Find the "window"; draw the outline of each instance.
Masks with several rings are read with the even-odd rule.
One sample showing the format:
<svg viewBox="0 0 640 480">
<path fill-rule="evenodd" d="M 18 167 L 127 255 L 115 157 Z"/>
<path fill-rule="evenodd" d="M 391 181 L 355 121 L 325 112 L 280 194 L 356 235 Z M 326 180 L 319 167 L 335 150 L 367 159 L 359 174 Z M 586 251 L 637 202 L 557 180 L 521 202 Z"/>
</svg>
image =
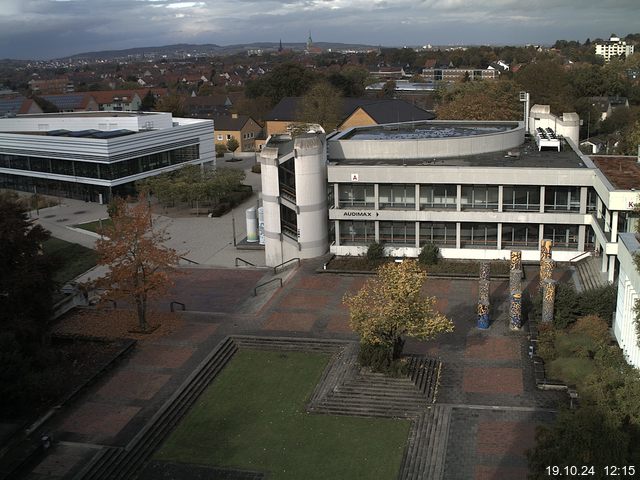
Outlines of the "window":
<svg viewBox="0 0 640 480">
<path fill-rule="evenodd" d="M 420 222 L 420 246 L 430 243 L 440 246 L 456 246 L 456 223 L 450 222 L 445 223 L 429 222 Z"/>
<path fill-rule="evenodd" d="M 231 134 L 227 134 L 226 137 L 227 142 L 229 140 L 231 140 L 232 136 Z"/>
<path fill-rule="evenodd" d="M 339 221 L 340 239 L 340 245 L 369 245 L 375 241 L 375 222 L 369 221 Z"/>
<path fill-rule="evenodd" d="M 587 213 L 595 213 L 597 209 L 597 201 L 598 195 L 594 188 L 593 187 L 589 187 L 587 191 L 587 204 L 586 209 Z"/>
<path fill-rule="evenodd" d="M 388 245 L 399 246 L 415 246 L 415 222 L 379 222 L 379 230 L 380 242 Z"/>
<path fill-rule="evenodd" d="M 444 185 L 420 185 L 420 209 L 456 209 L 457 185 Z"/>
<path fill-rule="evenodd" d="M 415 208 L 415 185 L 411 184 L 411 185 L 400 184 L 398 185 L 379 185 L 378 189 L 379 195 L 379 208 L 384 208 L 411 209 Z"/>
<path fill-rule="evenodd" d="M 299 234 L 297 224 L 297 214 L 292 210 L 288 208 L 283 205 L 280 206 L 281 226 L 281 230 L 283 234 L 297 241 Z"/>
<path fill-rule="evenodd" d="M 579 212 L 580 206 L 580 187 L 561 187 L 547 186 L 545 189 L 545 212 Z"/>
<path fill-rule="evenodd" d="M 522 247 L 534 249 L 537 249 L 539 244 L 539 227 L 535 224 L 503 224 L 502 229 L 502 248 L 513 247 Z"/>
<path fill-rule="evenodd" d="M 544 238 L 552 240 L 554 248 L 561 250 L 576 250 L 578 247 L 578 231 L 579 227 L 576 225 L 560 225 L 551 224 L 547 225 L 544 225 Z"/>
<path fill-rule="evenodd" d="M 374 184 L 339 184 L 339 208 L 351 208 L 358 207 L 373 208 L 375 204 L 374 193 Z"/>
<path fill-rule="evenodd" d="M 539 211 L 540 207 L 540 187 L 534 186 L 503 186 L 503 210 L 508 211 Z"/>
<path fill-rule="evenodd" d="M 464 185 L 462 189 L 461 203 L 464 210 L 469 209 L 496 210 L 498 209 L 498 186 Z"/>
<path fill-rule="evenodd" d="M 497 224 L 471 223 L 461 223 L 461 247 L 466 248 L 497 248 Z"/>
</svg>

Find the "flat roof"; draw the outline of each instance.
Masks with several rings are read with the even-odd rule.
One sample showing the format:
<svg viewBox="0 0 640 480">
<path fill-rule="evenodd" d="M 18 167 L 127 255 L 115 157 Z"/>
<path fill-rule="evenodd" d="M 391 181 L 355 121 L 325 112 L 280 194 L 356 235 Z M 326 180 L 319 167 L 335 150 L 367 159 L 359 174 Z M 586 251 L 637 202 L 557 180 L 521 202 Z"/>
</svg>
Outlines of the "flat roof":
<svg viewBox="0 0 640 480">
<path fill-rule="evenodd" d="M 361 159 L 327 158 L 334 165 L 343 165 L 400 166 L 404 165 L 441 166 L 485 167 L 540 168 L 589 168 L 580 156 L 567 144 L 563 142 L 563 149 L 559 152 L 553 149 L 539 151 L 534 140 L 527 137 L 524 143 L 518 147 L 506 150 L 463 156 L 432 158 L 386 159 Z"/>
<path fill-rule="evenodd" d="M 604 174 L 615 189 L 625 190 L 640 189 L 640 165 L 636 156 L 589 156 L 600 170 Z"/>
<path fill-rule="evenodd" d="M 519 128 L 518 122 L 488 122 L 484 123 L 476 122 L 444 122 L 423 121 L 419 122 L 395 123 L 388 124 L 353 128 L 335 140 L 408 140 L 450 138 L 470 137 L 480 135 L 487 135 L 505 132 Z"/>
<path fill-rule="evenodd" d="M 151 116 L 155 116 L 166 112 L 144 112 L 122 111 L 83 111 L 81 112 L 59 112 L 53 113 L 31 114 L 20 115 L 18 118 L 35 118 L 80 117 L 130 117 Z"/>
<path fill-rule="evenodd" d="M 455 138 L 492 134 L 504 132 L 518 128 L 518 123 L 490 124 L 480 124 L 476 122 L 466 124 L 457 122 L 459 123 L 412 123 L 390 124 L 365 128 L 356 128 L 339 138 L 339 140 L 401 140 Z"/>
</svg>

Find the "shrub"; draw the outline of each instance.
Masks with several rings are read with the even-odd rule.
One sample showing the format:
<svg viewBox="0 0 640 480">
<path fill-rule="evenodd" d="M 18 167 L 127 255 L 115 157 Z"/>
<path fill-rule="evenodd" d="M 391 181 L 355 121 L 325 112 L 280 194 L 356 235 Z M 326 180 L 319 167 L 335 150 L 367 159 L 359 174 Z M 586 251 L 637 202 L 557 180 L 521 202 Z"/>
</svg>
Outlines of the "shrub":
<svg viewBox="0 0 640 480">
<path fill-rule="evenodd" d="M 228 151 L 226 146 L 222 144 L 217 144 L 215 145 L 216 157 L 218 158 L 223 157 L 226 152 Z"/>
<path fill-rule="evenodd" d="M 393 350 L 383 345 L 377 345 L 366 343 L 361 343 L 358 355 L 358 361 L 361 366 L 370 368 L 372 372 L 382 373 L 396 377 L 403 375 L 407 372 L 408 366 L 407 362 L 402 358 L 393 360 Z"/>
<path fill-rule="evenodd" d="M 439 257 L 439 247 L 431 243 L 428 243 L 422 247 L 418 257 L 418 262 L 423 265 L 433 265 L 438 263 Z"/>
<path fill-rule="evenodd" d="M 610 340 L 609 327 L 606 321 L 596 315 L 588 315 L 578 319 L 571 327 L 571 332 L 585 335 L 591 338 L 596 345 L 600 346 L 608 344 Z"/>
<path fill-rule="evenodd" d="M 251 167 L 251 171 L 254 173 L 260 174 L 261 172 L 261 165 L 259 162 Z"/>
<path fill-rule="evenodd" d="M 384 244 L 382 242 L 378 243 L 379 242 L 372 242 L 368 247 L 366 255 L 368 261 L 372 263 L 380 262 L 384 258 L 385 252 Z"/>
<path fill-rule="evenodd" d="M 551 361 L 557 357 L 557 352 L 555 347 L 556 331 L 552 326 L 541 324 L 539 328 L 537 347 L 537 354 L 547 362 Z"/>
<path fill-rule="evenodd" d="M 220 217 L 232 209 L 231 204 L 224 202 L 222 202 L 217 205 L 211 210 L 211 215 L 214 217 Z"/>
</svg>

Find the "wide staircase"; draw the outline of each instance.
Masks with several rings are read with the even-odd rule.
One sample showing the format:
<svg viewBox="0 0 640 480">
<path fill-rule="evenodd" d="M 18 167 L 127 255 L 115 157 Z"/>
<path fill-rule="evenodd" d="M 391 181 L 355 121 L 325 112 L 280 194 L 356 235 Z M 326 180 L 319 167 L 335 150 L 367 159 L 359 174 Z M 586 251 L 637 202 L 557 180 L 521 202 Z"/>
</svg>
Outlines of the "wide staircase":
<svg viewBox="0 0 640 480">
<path fill-rule="evenodd" d="M 608 274 L 600 272 L 602 259 L 597 257 L 589 256 L 575 264 L 576 271 L 581 288 L 579 290 L 584 291 L 593 290 L 608 284 L 607 275 Z"/>
<path fill-rule="evenodd" d="M 417 419 L 413 422 L 409 437 L 407 450 L 401 467 L 399 480 L 438 480 L 443 479 L 452 408 L 448 406 L 440 405 L 433 405 L 425 412 L 419 415 Z"/>
</svg>

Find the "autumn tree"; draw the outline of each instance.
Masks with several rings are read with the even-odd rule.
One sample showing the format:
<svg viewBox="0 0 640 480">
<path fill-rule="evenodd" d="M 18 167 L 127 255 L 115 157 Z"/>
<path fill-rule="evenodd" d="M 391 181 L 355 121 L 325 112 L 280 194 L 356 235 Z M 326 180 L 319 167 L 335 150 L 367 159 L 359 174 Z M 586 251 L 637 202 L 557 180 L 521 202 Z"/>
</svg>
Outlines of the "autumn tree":
<svg viewBox="0 0 640 480">
<path fill-rule="evenodd" d="M 524 115 L 522 105 L 519 101 L 519 88 L 514 82 L 502 80 L 496 81 L 475 81 L 458 83 L 453 88 L 439 91 L 439 104 L 437 108 L 437 118 L 445 120 L 522 120 Z"/>
<path fill-rule="evenodd" d="M 239 148 L 239 143 L 237 139 L 233 136 L 230 136 L 232 137 L 228 139 L 226 143 L 226 146 L 229 151 L 233 153 Z"/>
<path fill-rule="evenodd" d="M 360 335 L 361 347 L 375 346 L 384 352 L 386 364 L 390 364 L 399 358 L 402 351 L 405 336 L 421 339 L 429 339 L 442 332 L 452 332 L 454 327 L 452 321 L 435 309 L 436 298 L 423 295 L 422 289 L 428 274 L 413 260 L 407 260 L 401 263 L 388 263 L 381 266 L 375 277 L 367 281 L 362 289 L 353 295 L 347 293 L 342 301 L 349 307 L 351 328 Z"/>
<path fill-rule="evenodd" d="M 96 250 L 99 256 L 98 264 L 109 267 L 108 273 L 98 281 L 98 286 L 106 289 L 105 298 L 110 300 L 125 299 L 131 300 L 135 303 L 140 330 L 148 329 L 147 316 L 149 300 L 165 292 L 172 283 L 170 276 L 179 262 L 179 254 L 163 244 L 169 238 L 163 229 L 154 229 L 151 222 L 151 213 L 144 194 L 137 204 L 130 204 L 122 198 L 114 199 L 111 218 L 111 225 L 102 230 L 103 237 L 96 242 Z"/>
<path fill-rule="evenodd" d="M 327 82 L 323 81 L 315 84 L 305 96 L 301 99 L 299 119 L 303 122 L 313 124 L 319 124 L 323 127 L 325 131 L 330 132 L 336 128 L 342 118 L 343 112 L 343 103 L 340 91 Z"/>
<path fill-rule="evenodd" d="M 157 102 L 155 106 L 155 110 L 159 112 L 170 112 L 174 116 L 178 117 L 182 117 L 186 116 L 186 112 L 185 99 L 183 96 L 176 93 L 173 93 L 168 95 L 161 98 Z"/>
</svg>

